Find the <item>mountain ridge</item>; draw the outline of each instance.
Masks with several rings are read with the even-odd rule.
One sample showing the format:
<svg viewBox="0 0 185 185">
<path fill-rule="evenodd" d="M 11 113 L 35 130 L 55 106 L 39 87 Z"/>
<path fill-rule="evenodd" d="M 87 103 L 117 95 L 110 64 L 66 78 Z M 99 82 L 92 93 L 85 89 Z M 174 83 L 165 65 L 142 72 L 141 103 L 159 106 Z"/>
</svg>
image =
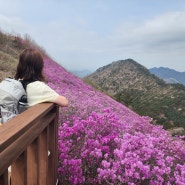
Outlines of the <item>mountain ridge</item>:
<svg viewBox="0 0 185 185">
<path fill-rule="evenodd" d="M 183 126 L 185 129 L 185 106 L 184 102 L 185 96 L 185 87 L 180 84 L 168 84 L 162 79 L 153 74 L 144 66 L 131 59 L 126 59 L 113 62 L 96 70 L 95 72 L 83 79 L 88 81 L 96 86 L 103 91 L 107 93 L 118 101 L 124 104 L 141 115 L 145 115 L 149 116 L 153 118 L 157 124 L 162 124 L 167 129 L 177 126 Z"/>
<path fill-rule="evenodd" d="M 180 72 L 173 69 L 172 69 L 165 67 L 155 67 L 148 70 L 153 74 L 154 74 L 159 77 L 163 79 L 165 82 L 170 83 L 179 83 L 185 85 L 185 72 Z"/>
<path fill-rule="evenodd" d="M 155 67 L 147 69 L 151 72 L 149 73 L 151 73 L 155 75 L 163 80 L 167 83 L 170 84 L 175 84 L 177 83 L 185 85 L 184 78 L 185 80 L 185 72 L 181 72 L 167 67 L 164 67 L 160 66 L 162 67 Z M 95 72 L 91 70 L 83 69 L 85 70 L 68 70 L 72 73 L 78 77 L 83 78 Z M 96 70 L 99 70 L 103 67 L 101 67 Z"/>
</svg>

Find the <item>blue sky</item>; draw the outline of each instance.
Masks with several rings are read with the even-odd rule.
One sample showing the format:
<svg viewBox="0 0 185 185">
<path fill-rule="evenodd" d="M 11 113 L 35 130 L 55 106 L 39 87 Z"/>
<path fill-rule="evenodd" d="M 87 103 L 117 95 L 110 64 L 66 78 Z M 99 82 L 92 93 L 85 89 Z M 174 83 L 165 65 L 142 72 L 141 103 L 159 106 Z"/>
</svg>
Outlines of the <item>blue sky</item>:
<svg viewBox="0 0 185 185">
<path fill-rule="evenodd" d="M 45 49 L 50 56 L 68 70 L 81 70 L 88 69 L 93 71 L 114 61 L 131 58 L 147 68 L 158 67 L 168 67 L 180 71 L 185 71 L 185 0 L 34 0 L 30 1 L 26 0 L 0 0 L 0 29 L 4 32 L 12 34 L 19 35 L 24 38 L 27 34 L 39 45 Z"/>
</svg>

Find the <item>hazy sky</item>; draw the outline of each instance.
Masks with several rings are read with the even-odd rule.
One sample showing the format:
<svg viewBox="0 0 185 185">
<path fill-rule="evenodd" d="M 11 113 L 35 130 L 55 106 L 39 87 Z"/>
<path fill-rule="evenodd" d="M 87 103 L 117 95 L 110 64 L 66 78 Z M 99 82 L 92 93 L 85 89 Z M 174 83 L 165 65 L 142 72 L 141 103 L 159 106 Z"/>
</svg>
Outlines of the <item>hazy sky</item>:
<svg viewBox="0 0 185 185">
<path fill-rule="evenodd" d="M 180 71 L 185 71 L 185 0 L 0 0 L 0 29 L 4 32 L 12 34 L 18 34 L 24 37 L 27 33 L 39 46 L 43 47 L 50 56 L 68 70 L 77 70 L 84 69 L 95 70 L 114 61 L 131 58 L 148 68 L 157 67 L 168 67 Z"/>
</svg>

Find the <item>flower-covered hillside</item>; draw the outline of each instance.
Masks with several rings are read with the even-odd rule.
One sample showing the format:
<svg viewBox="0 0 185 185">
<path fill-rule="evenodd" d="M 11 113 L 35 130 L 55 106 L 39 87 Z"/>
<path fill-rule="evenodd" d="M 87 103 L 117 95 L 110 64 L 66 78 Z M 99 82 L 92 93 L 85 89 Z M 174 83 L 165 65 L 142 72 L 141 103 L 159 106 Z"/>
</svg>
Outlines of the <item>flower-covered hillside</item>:
<svg viewBox="0 0 185 185">
<path fill-rule="evenodd" d="M 100 92 L 96 91 L 90 86 L 86 84 L 79 78 L 75 76 L 67 71 L 62 67 L 56 63 L 46 58 L 45 63 L 45 71 L 46 75 L 48 78 L 49 85 L 53 88 L 59 93 L 67 97 L 70 102 L 70 106 L 71 107 L 67 108 L 68 115 L 76 115 L 80 117 L 80 118 L 84 118 L 88 117 L 91 112 L 94 111 L 100 111 L 104 108 L 111 107 L 117 112 L 120 112 L 119 116 L 128 115 L 132 115 L 136 114 L 134 113 L 129 109 L 121 104 L 115 101 L 109 97 L 105 95 Z"/>
<path fill-rule="evenodd" d="M 180 185 L 185 184 L 185 142 L 179 138 L 174 138 L 168 135 L 166 131 L 161 127 L 150 124 L 150 118 L 146 117 L 141 117 L 123 105 L 119 103 L 102 93 L 95 90 L 80 79 L 68 72 L 61 66 L 47 58 L 45 61 L 45 72 L 49 85 L 59 93 L 67 97 L 70 102 L 70 107 L 60 109 L 60 113 L 59 142 L 59 179 L 61 184 L 89 184 L 87 185 L 110 184 L 115 185 L 122 184 L 139 185 L 137 184 L 148 185 L 173 184 Z"/>
</svg>

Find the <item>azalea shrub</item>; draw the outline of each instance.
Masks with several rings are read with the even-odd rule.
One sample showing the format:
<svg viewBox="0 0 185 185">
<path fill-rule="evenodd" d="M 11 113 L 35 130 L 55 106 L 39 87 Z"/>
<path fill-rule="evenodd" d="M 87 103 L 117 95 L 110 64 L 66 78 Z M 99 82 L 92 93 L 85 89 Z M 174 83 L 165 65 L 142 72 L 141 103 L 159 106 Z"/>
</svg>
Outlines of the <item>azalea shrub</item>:
<svg viewBox="0 0 185 185">
<path fill-rule="evenodd" d="M 80 79 L 67 71 L 61 66 L 47 58 L 45 61 L 45 72 L 49 85 L 59 93 L 67 97 L 71 105 L 66 108 L 60 108 L 60 112 L 59 119 L 60 123 L 58 136 L 59 158 L 59 180 L 61 184 L 72 185 L 82 184 L 87 185 L 96 185 L 100 184 L 105 185 L 139 185 L 168 185 L 172 184 L 181 185 L 185 184 L 185 143 L 182 138 L 174 137 L 170 136 L 161 126 L 151 124 L 151 118 L 145 116 L 141 117 L 122 104 L 117 102 L 101 92 L 95 90 Z"/>
</svg>

